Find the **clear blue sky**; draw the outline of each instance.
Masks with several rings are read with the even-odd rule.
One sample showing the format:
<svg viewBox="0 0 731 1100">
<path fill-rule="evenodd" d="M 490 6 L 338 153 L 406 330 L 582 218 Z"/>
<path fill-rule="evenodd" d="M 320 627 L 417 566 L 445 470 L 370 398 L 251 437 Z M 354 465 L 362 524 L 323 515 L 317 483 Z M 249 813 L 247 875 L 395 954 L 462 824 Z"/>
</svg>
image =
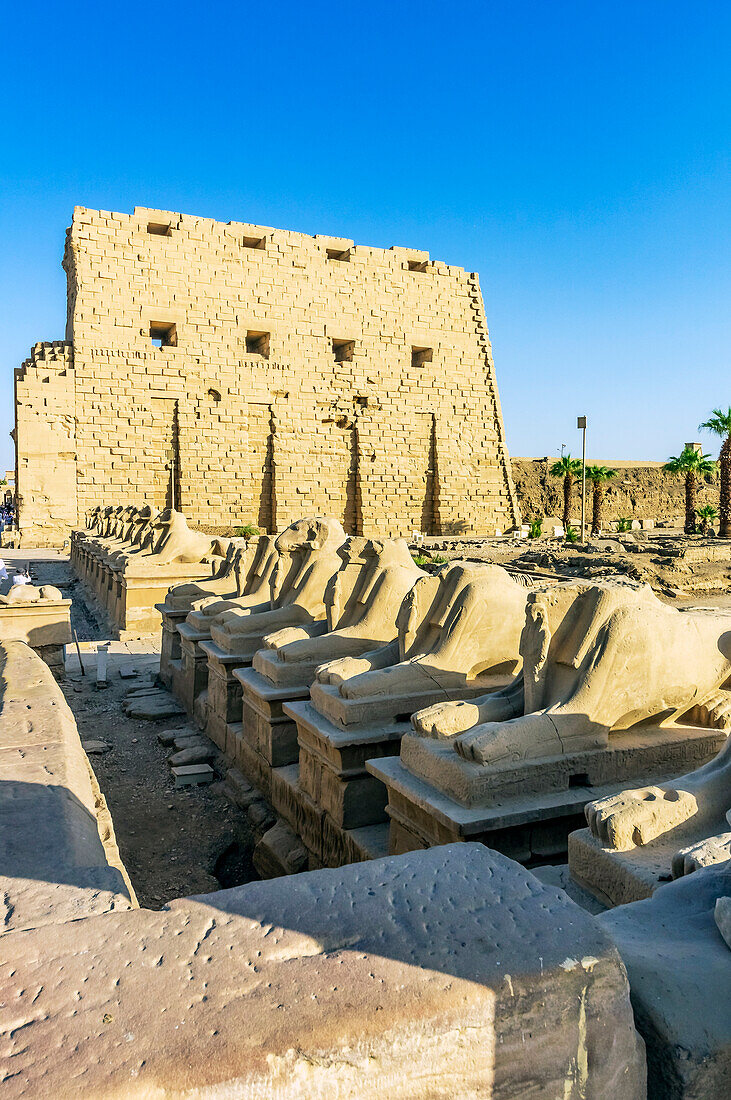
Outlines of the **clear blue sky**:
<svg viewBox="0 0 731 1100">
<path fill-rule="evenodd" d="M 26 2 L 4 8 L 0 56 L 0 462 L 11 465 L 12 371 L 35 341 L 64 338 L 65 280 L 60 266 L 64 237 L 75 204 L 129 212 L 136 204 L 348 237 L 372 246 L 399 244 L 428 249 L 433 257 L 480 272 L 511 454 L 554 454 L 563 442 L 577 452 L 576 413 L 589 415 L 589 457 L 663 459 L 697 436 L 697 425 L 716 404 L 731 404 L 730 86 L 731 6 L 727 0 L 525 0 L 255 3 Z"/>
</svg>

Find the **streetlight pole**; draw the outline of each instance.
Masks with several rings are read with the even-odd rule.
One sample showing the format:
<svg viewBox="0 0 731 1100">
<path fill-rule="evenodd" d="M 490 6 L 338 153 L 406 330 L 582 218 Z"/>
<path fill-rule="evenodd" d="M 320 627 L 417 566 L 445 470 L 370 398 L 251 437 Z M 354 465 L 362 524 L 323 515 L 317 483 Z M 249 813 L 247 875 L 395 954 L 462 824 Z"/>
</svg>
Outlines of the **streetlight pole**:
<svg viewBox="0 0 731 1100">
<path fill-rule="evenodd" d="M 583 544 L 585 537 L 585 507 L 586 485 L 586 465 L 585 461 L 586 453 L 586 432 L 587 420 L 586 416 L 579 416 L 577 419 L 577 428 L 582 430 L 582 485 L 581 508 L 581 541 Z"/>
</svg>

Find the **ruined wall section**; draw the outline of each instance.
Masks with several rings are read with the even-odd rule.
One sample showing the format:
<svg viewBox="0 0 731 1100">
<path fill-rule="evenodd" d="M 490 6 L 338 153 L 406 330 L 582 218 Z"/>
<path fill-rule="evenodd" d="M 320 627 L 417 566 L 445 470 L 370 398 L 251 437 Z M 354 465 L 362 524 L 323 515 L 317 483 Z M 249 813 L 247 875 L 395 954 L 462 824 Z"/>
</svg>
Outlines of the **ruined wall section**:
<svg viewBox="0 0 731 1100">
<path fill-rule="evenodd" d="M 175 500 L 194 522 L 214 526 L 250 522 L 278 529 L 308 511 L 334 513 L 354 532 L 394 534 L 413 531 L 490 533 L 511 526 L 518 518 L 478 277 L 409 249 L 375 249 L 344 240 L 138 208 L 130 215 L 76 208 L 63 262 L 69 278 L 69 329 L 75 357 L 79 513 L 102 501 L 153 499 L 158 506 Z"/>
<path fill-rule="evenodd" d="M 16 452 L 16 495 L 22 545 L 45 546 L 60 545 L 77 519 L 76 472 L 75 391 L 73 354 L 69 343 L 59 342 L 35 344 L 29 358 L 15 372 L 15 401 L 16 419 L 14 437 Z"/>
</svg>

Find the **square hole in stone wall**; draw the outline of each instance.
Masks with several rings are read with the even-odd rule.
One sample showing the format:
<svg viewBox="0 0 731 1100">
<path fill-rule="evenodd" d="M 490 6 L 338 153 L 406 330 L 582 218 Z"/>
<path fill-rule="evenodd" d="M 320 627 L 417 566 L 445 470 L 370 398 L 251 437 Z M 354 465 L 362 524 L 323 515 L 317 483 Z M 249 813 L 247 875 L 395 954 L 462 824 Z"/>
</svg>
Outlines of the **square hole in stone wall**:
<svg viewBox="0 0 731 1100">
<path fill-rule="evenodd" d="M 433 361 L 433 349 L 426 347 L 412 347 L 411 352 L 411 367 L 421 367 Z"/>
<path fill-rule="evenodd" d="M 351 254 L 350 249 L 345 250 L 333 249 L 326 249 L 327 258 L 331 260 L 335 260 L 343 262 L 349 262 L 351 258 Z"/>
<path fill-rule="evenodd" d="M 352 361 L 354 354 L 355 342 L 351 340 L 339 340 L 333 338 L 332 343 L 333 354 L 336 362 L 343 362 Z"/>
<path fill-rule="evenodd" d="M 158 347 L 175 347 L 178 343 L 178 337 L 176 325 L 174 323 L 157 321 L 151 321 L 149 327 L 149 335 L 153 344 Z"/>
<path fill-rule="evenodd" d="M 172 231 L 170 223 L 162 223 L 150 222 L 147 226 L 147 233 L 152 235 L 165 236 L 172 236 Z"/>
<path fill-rule="evenodd" d="M 265 237 L 243 237 L 241 242 L 243 247 L 253 249 L 264 249 L 266 241 Z"/>
<path fill-rule="evenodd" d="M 265 358 L 269 358 L 270 338 L 270 332 L 248 331 L 246 337 L 246 352 L 250 355 L 257 355 Z"/>
<path fill-rule="evenodd" d="M 427 271 L 427 261 L 408 260 L 408 270 L 414 272 L 420 272 L 422 273 Z"/>
</svg>

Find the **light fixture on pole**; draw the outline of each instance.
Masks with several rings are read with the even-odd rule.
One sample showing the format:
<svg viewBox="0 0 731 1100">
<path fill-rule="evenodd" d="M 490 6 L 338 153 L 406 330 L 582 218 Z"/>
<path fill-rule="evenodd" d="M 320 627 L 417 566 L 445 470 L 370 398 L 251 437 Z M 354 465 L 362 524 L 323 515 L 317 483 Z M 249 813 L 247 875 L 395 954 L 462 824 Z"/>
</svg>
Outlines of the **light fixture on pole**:
<svg viewBox="0 0 731 1100">
<path fill-rule="evenodd" d="M 584 543 L 585 533 L 585 508 L 586 486 L 586 464 L 585 460 L 586 454 L 586 432 L 587 420 L 586 416 L 577 416 L 577 428 L 582 430 L 582 485 L 581 508 L 581 542 Z"/>
</svg>

